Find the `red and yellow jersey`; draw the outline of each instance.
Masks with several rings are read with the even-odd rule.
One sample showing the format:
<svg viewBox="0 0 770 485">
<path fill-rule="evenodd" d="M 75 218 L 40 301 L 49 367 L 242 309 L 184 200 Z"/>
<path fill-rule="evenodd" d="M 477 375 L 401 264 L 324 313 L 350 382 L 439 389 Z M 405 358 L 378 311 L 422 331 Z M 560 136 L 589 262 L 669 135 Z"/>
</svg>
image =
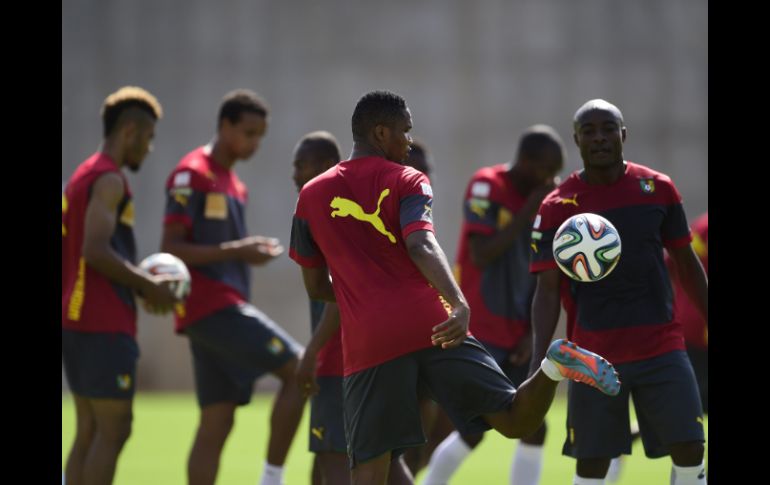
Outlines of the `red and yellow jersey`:
<svg viewBox="0 0 770 485">
<path fill-rule="evenodd" d="M 300 192 L 294 216 L 289 256 L 304 267 L 328 267 L 332 278 L 336 300 L 340 310 L 345 376 L 369 368 L 405 354 L 431 346 L 432 327 L 447 319 L 448 305 L 424 277 L 408 255 L 404 239 L 418 229 L 432 231 L 432 189 L 426 176 L 417 170 L 377 157 L 369 157 L 341 162 L 307 183 Z"/>
<path fill-rule="evenodd" d="M 459 245 L 459 250 L 454 269 L 455 277 L 471 309 L 470 327 L 475 337 L 483 342 L 507 349 L 513 349 L 528 331 L 532 300 L 536 279 L 529 272 L 530 232 L 531 220 L 512 246 L 484 268 L 480 268 L 471 261 L 469 238 L 473 233 L 491 237 L 511 224 L 526 200 L 514 187 L 505 165 L 482 168 L 475 173 L 467 187 L 464 202 L 464 216 Z"/>
<path fill-rule="evenodd" d="M 118 332 L 136 336 L 136 309 L 133 291 L 129 288 L 114 282 L 88 265 L 82 254 L 86 210 L 91 196 L 92 186 L 99 177 L 108 173 L 118 173 L 124 184 L 124 195 L 117 208 L 115 229 L 110 240 L 111 248 L 123 258 L 135 264 L 136 248 L 133 232 L 134 211 L 130 188 L 123 174 L 112 159 L 104 153 L 95 153 L 78 167 L 68 182 L 62 195 L 62 328 L 82 332 Z"/>
<path fill-rule="evenodd" d="M 171 173 L 166 183 L 167 199 L 164 224 L 181 223 L 186 229 L 186 238 L 190 243 L 214 245 L 248 236 L 245 220 L 245 213 L 248 191 L 234 171 L 226 169 L 212 160 L 204 147 L 199 147 L 185 156 Z M 181 332 L 186 326 L 219 310 L 248 300 L 250 285 L 250 270 L 248 264 L 239 260 L 230 260 L 204 265 L 187 265 L 191 275 L 191 293 L 182 305 L 178 305 L 175 312 L 176 331 Z"/>
<path fill-rule="evenodd" d="M 613 224 L 620 235 L 622 251 L 617 267 L 606 278 L 590 283 L 577 282 L 562 274 L 562 303 L 567 312 L 567 336 L 580 345 L 603 356 L 615 364 L 649 358 L 674 350 L 685 349 L 681 324 L 674 318 L 672 289 L 663 254 L 664 247 L 680 247 L 690 243 L 691 238 L 679 192 L 669 177 L 644 166 L 627 162 L 625 174 L 611 185 L 588 185 L 576 171 L 544 199 L 533 226 L 530 271 L 536 272 L 557 268 L 552 251 L 553 236 L 563 221 L 574 215 L 586 212 L 602 215 Z"/>
</svg>

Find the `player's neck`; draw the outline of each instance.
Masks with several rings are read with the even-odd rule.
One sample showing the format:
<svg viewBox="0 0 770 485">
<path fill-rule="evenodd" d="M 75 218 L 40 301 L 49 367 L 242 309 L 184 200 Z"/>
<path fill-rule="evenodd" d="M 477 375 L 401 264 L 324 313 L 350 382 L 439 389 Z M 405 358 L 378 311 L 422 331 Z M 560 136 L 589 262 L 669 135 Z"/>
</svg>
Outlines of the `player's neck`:
<svg viewBox="0 0 770 485">
<path fill-rule="evenodd" d="M 122 168 L 124 160 L 122 147 L 120 143 L 114 139 L 108 138 L 104 139 L 99 149 L 99 152 L 106 155 L 113 161 L 114 161 L 118 168 Z"/>
<path fill-rule="evenodd" d="M 507 173 L 509 179 L 515 188 L 521 195 L 526 197 L 534 188 L 534 186 L 526 176 L 522 173 L 520 168 L 516 165 L 511 165 Z"/>
<path fill-rule="evenodd" d="M 627 165 L 624 159 L 622 162 L 605 168 L 587 167 L 580 173 L 580 178 L 588 184 L 591 185 L 610 185 L 618 181 L 625 173 Z"/>
<path fill-rule="evenodd" d="M 386 158 L 384 151 L 366 142 L 356 141 L 353 146 L 349 159 L 353 160 L 354 159 L 369 157 L 373 157 Z"/>
<path fill-rule="evenodd" d="M 230 155 L 217 138 L 208 145 L 208 154 L 213 161 L 225 169 L 230 170 L 237 161 L 237 157 Z"/>
</svg>

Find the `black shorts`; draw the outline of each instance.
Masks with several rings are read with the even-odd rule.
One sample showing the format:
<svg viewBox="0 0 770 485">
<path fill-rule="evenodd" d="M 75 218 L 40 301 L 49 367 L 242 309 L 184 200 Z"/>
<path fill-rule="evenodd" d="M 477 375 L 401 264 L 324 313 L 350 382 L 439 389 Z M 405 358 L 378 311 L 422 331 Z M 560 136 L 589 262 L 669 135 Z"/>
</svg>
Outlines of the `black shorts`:
<svg viewBox="0 0 770 485">
<path fill-rule="evenodd" d="M 461 434 L 472 434 L 482 432 L 491 428 L 482 416 L 508 409 L 516 392 L 514 386 L 485 348 L 474 337 L 468 337 L 460 347 L 445 350 L 433 347 L 413 352 L 345 377 L 343 382 L 345 431 L 348 444 L 348 454 L 352 467 L 390 451 L 394 459 L 408 447 L 423 445 L 426 441 L 421 424 L 418 386 L 424 386 L 429 394 L 443 409 Z"/>
<path fill-rule="evenodd" d="M 139 350 L 135 338 L 123 333 L 102 333 L 80 332 L 62 329 L 62 355 L 65 371 L 70 388 L 74 394 L 87 398 L 132 399 L 135 391 L 136 364 L 139 356 Z"/>
<path fill-rule="evenodd" d="M 567 435 L 563 449 L 563 454 L 577 458 L 612 458 L 631 453 L 631 439 L 628 396 L 633 399 L 642 440 L 647 458 L 658 458 L 669 454 L 669 446 L 676 443 L 705 440 L 701 405 L 691 364 L 684 351 L 675 351 L 644 360 L 614 365 L 622 382 L 620 394 L 614 397 L 606 395 L 584 384 L 569 381 L 568 398 Z"/>
<path fill-rule="evenodd" d="M 529 363 L 517 366 L 512 364 L 509 359 L 512 350 L 496 346 L 486 342 L 481 341 L 481 342 L 500 367 L 501 369 L 516 387 L 518 387 L 527 379 L 529 370 Z"/>
<path fill-rule="evenodd" d="M 183 330 L 188 337 L 193 358 L 197 399 L 201 407 L 219 402 L 233 402 L 239 405 L 247 404 L 251 399 L 254 382 L 265 373 L 278 369 L 287 362 L 297 357 L 301 347 L 291 336 L 255 307 L 249 304 L 241 304 L 228 307 L 197 321 Z"/>
<path fill-rule="evenodd" d="M 314 453 L 325 452 L 345 453 L 347 448 L 345 436 L 343 416 L 343 376 L 319 376 L 316 378 L 320 389 L 318 394 L 311 398 L 310 423 L 309 450 Z"/>
</svg>

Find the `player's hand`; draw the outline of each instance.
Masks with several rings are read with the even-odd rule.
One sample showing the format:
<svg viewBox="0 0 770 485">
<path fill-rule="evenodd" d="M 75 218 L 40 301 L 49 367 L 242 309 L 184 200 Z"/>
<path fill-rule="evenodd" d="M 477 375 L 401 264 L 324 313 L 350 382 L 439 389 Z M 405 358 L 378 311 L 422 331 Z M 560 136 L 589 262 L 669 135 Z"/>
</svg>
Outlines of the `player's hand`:
<svg viewBox="0 0 770 485">
<path fill-rule="evenodd" d="M 514 350 L 510 353 L 509 359 L 510 363 L 515 366 L 521 366 L 529 363 L 532 353 L 532 333 L 528 332 L 521 340 Z"/>
<path fill-rule="evenodd" d="M 141 293 L 145 310 L 152 314 L 163 315 L 173 310 L 174 305 L 181 301 L 177 296 L 175 292 L 176 287 L 182 279 L 178 276 L 165 274 L 151 275 L 151 283 L 144 288 Z"/>
<path fill-rule="evenodd" d="M 470 310 L 467 306 L 458 306 L 452 310 L 448 319 L 432 328 L 434 333 L 431 337 L 433 346 L 440 346 L 444 349 L 452 348 L 458 346 L 466 339 L 469 324 Z"/>
<path fill-rule="evenodd" d="M 316 365 L 316 354 L 306 350 L 303 355 L 298 364 L 295 373 L 297 382 L 303 397 L 307 398 L 311 396 L 316 395 L 319 391 L 319 387 L 317 383 L 315 375 Z"/>
<path fill-rule="evenodd" d="M 260 236 L 250 236 L 239 241 L 240 245 L 240 255 L 242 260 L 252 265 L 262 265 L 281 255 L 284 251 L 284 247 L 280 243 L 279 239 Z"/>
</svg>

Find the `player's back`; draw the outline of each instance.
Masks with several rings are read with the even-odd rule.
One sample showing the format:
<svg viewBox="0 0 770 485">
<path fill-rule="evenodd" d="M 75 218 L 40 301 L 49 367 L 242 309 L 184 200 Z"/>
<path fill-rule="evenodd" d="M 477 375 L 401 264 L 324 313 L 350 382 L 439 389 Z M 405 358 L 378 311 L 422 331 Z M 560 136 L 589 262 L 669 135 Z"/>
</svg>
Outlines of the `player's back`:
<svg viewBox="0 0 770 485">
<path fill-rule="evenodd" d="M 380 158 L 370 157 L 342 162 L 311 181 L 301 191 L 294 223 L 305 224 L 320 252 L 330 270 L 338 303 L 340 307 L 345 351 L 345 374 L 350 373 L 430 345 L 431 327 L 447 318 L 447 313 L 436 290 L 430 286 L 408 255 L 405 239 L 410 233 L 419 230 L 432 230 L 432 192 L 427 178 L 420 172 Z M 302 255 L 306 251 L 293 236 L 293 251 Z"/>
</svg>

